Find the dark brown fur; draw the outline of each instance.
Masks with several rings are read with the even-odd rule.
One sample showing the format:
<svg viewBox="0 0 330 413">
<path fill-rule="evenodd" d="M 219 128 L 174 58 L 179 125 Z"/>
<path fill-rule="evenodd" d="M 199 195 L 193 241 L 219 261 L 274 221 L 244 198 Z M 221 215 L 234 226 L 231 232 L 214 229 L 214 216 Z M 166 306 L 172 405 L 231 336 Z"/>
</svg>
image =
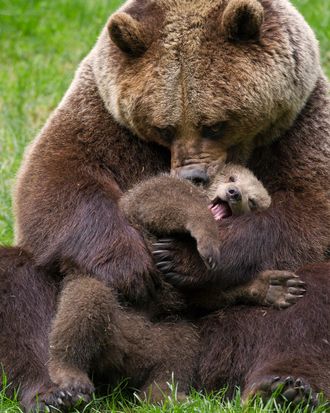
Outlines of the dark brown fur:
<svg viewBox="0 0 330 413">
<path fill-rule="evenodd" d="M 102 374 L 108 383 L 117 384 L 113 378 L 122 379 L 130 376 L 131 384 L 149 394 L 151 401 L 160 401 L 170 390 L 167 384 L 172 378 L 177 381 L 180 397 L 184 397 L 193 381 L 199 354 L 200 344 L 197 329 L 192 323 L 184 320 L 183 315 L 191 314 L 190 309 L 215 310 L 239 301 L 263 305 L 272 305 L 285 308 L 296 302 L 303 295 L 302 283 L 296 275 L 282 271 L 267 271 L 260 274 L 248 284 L 225 291 L 215 287 L 214 291 L 178 291 L 160 278 L 156 295 L 147 307 L 138 309 L 130 306 L 120 306 L 116 293 L 99 281 L 89 278 L 78 273 L 67 279 L 60 297 L 59 306 L 50 335 L 50 355 L 49 370 L 51 379 L 59 388 L 39 397 L 39 403 L 52 404 L 60 408 L 62 404 L 71 404 L 81 398 L 88 402 L 94 387 L 90 377 Z M 249 171 L 232 165 L 216 176 L 211 190 L 205 191 L 188 182 L 167 176 L 156 177 L 138 184 L 120 199 L 119 205 L 131 224 L 143 233 L 146 241 L 149 246 L 158 234 L 189 233 L 196 241 L 199 253 L 207 264 L 214 263 L 216 259 L 212 245 L 218 247 L 218 232 L 216 222 L 208 208 L 210 201 L 209 196 L 221 191 L 228 184 L 230 176 L 234 174 L 243 199 L 250 190 L 256 198 L 264 191 L 261 183 L 256 181 Z"/>
<path fill-rule="evenodd" d="M 94 387 L 89 377 L 93 377 L 97 384 L 102 377 L 103 382 L 115 386 L 125 378 L 130 378 L 129 385 L 142 391 L 142 397 L 150 397 L 152 401 L 159 401 L 171 391 L 167 384 L 174 379 L 178 384 L 178 390 L 182 396 L 186 394 L 193 383 L 198 360 L 199 340 L 197 329 L 193 324 L 177 317 L 176 321 L 153 322 L 145 312 L 133 308 L 120 306 L 115 292 L 100 281 L 79 275 L 76 279 L 67 282 L 60 299 L 59 306 L 50 337 L 50 355 L 49 368 L 50 376 L 58 388 L 44 395 L 40 401 L 48 406 L 56 394 L 60 402 L 54 402 L 59 409 L 63 403 L 71 405 L 80 397 L 89 400 Z"/>
<path fill-rule="evenodd" d="M 146 177 L 171 169 L 179 174 L 188 167 L 199 168 L 209 175 L 226 160 L 245 162 L 264 183 L 273 200 L 271 208 L 259 214 L 239 217 L 220 224 L 219 252 L 222 264 L 216 281 L 224 287 L 248 282 L 260 271 L 267 268 L 295 270 L 304 264 L 324 261 L 329 245 L 329 112 L 328 87 L 320 68 L 315 39 L 299 14 L 284 0 L 260 0 L 264 10 L 264 21 L 259 20 L 259 38 L 229 40 L 222 32 L 224 25 L 222 17 L 230 0 L 191 1 L 157 0 L 153 2 L 132 1 L 122 9 L 139 21 L 153 40 L 145 53 L 137 58 L 128 55 L 110 40 L 108 27 L 104 28 L 96 47 L 82 63 L 68 93 L 28 152 L 18 179 L 15 198 L 16 238 L 18 245 L 27 252 L 22 258 L 21 249 L 1 249 L 1 276 L 10 288 L 3 290 L 1 301 L 2 314 L 0 359 L 14 387 L 21 386 L 20 399 L 27 410 L 32 404 L 35 391 L 49 390 L 49 380 L 45 365 L 49 319 L 54 313 L 55 279 L 68 269 L 77 270 L 120 290 L 133 301 L 146 300 L 154 288 L 152 260 L 139 233 L 131 227 L 118 209 L 117 202 L 122 193 Z M 317 311 L 307 296 L 286 312 L 270 311 L 266 320 L 257 308 L 236 307 L 204 321 L 205 340 L 201 365 L 201 385 L 211 389 L 225 383 L 242 385 L 244 392 L 250 392 L 250 381 L 262 371 L 260 380 L 270 374 L 299 375 L 316 390 L 321 389 L 330 397 L 329 356 L 329 267 L 324 263 L 305 272 L 308 291 L 318 305 Z M 203 284 L 211 278 L 194 249 L 186 242 L 179 247 L 170 246 L 166 255 L 175 281 L 188 285 Z M 19 321 L 22 313 L 30 315 L 23 327 Z M 20 294 L 12 300 L 18 284 Z M 23 266 L 17 266 L 17 259 L 23 259 Z M 53 279 L 49 288 L 48 277 Z"/>
<path fill-rule="evenodd" d="M 294 271 L 308 262 L 324 261 L 329 240 L 329 202 L 327 184 L 329 177 L 329 156 L 327 150 L 330 130 L 328 119 L 330 110 L 326 85 L 321 80 L 298 119 L 294 127 L 270 147 L 260 148 L 250 160 L 249 165 L 263 181 L 272 194 L 272 206 L 266 211 L 260 214 L 235 218 L 235 233 L 232 229 L 234 223 L 229 219 L 220 223 L 220 254 L 222 265 L 215 283 L 226 288 L 252 279 L 256 272 L 265 268 L 289 269 Z M 299 271 L 298 274 L 304 274 L 309 294 L 287 312 L 276 315 L 274 311 L 268 310 L 266 319 L 263 310 L 243 307 L 231 308 L 206 319 L 201 323 L 204 340 L 200 369 L 201 387 L 210 390 L 227 384 L 233 392 L 236 385 L 240 385 L 245 397 L 262 391 L 269 396 L 271 386 L 267 384 L 270 378 L 292 376 L 293 382 L 300 378 L 306 383 L 305 388 L 323 392 L 326 397 L 330 398 L 330 351 L 329 285 L 330 263 L 324 262 Z M 167 244 L 158 258 L 168 263 L 164 275 L 176 285 L 201 285 L 215 275 L 203 270 L 203 264 L 191 244 L 186 241 Z M 293 392 L 298 401 L 306 399 L 298 391 Z M 316 202 L 312 199 L 315 190 Z"/>
<path fill-rule="evenodd" d="M 56 306 L 56 295 L 59 290 L 56 280 L 56 275 L 42 270 L 36 266 L 29 254 L 19 248 L 9 248 L 1 247 L 0 252 L 0 292 L 1 296 L 0 315 L 1 332 L 0 337 L 0 359 L 5 372 L 9 372 L 8 381 L 9 386 L 8 390 L 12 393 L 17 384 L 20 383 L 21 403 L 26 406 L 30 405 L 36 394 L 52 387 L 46 366 L 49 357 L 48 338 L 51 320 L 54 314 Z M 7 365 L 7 360 L 12 360 L 11 364 Z"/>
<path fill-rule="evenodd" d="M 328 113 L 330 109 L 326 84 L 320 81 L 306 106 L 298 118 L 295 125 L 282 138 L 270 146 L 257 149 L 249 162 L 250 167 L 262 181 L 272 196 L 272 203 L 269 209 L 260 213 L 223 220 L 219 223 L 220 235 L 220 252 L 221 269 L 218 273 L 217 282 L 225 287 L 249 280 L 259 271 L 273 268 L 294 271 L 308 262 L 316 262 L 325 260 L 330 237 L 329 191 L 327 187 L 330 168 L 328 151 L 329 129 Z M 167 258 L 180 276 L 180 285 L 186 285 L 206 282 L 211 275 L 203 272 L 203 263 L 189 246 L 178 245 L 177 249 L 173 244 Z M 317 143 L 323 136 L 322 152 Z M 235 220 L 236 231 L 232 231 L 233 219 Z M 318 131 L 317 135 L 312 133 L 314 128 Z"/>
<path fill-rule="evenodd" d="M 178 387 L 178 398 L 184 399 L 195 380 L 201 346 L 199 331 L 193 323 L 181 318 L 179 312 L 174 319 L 172 307 L 172 318 L 158 322 L 150 320 L 155 310 L 151 304 L 152 312 L 139 310 L 133 308 L 120 306 L 116 293 L 100 281 L 80 275 L 68 278 L 61 295 L 57 312 L 50 335 L 50 359 L 48 364 L 50 377 L 57 386 L 39 394 L 39 406 L 51 405 L 61 409 L 64 405 L 71 406 L 80 399 L 86 402 L 90 400 L 94 387 L 91 377 L 97 382 L 101 381 L 114 386 L 129 376 L 129 385 L 142 392 L 142 397 L 147 397 L 150 401 L 159 402 L 172 392 L 168 384 L 174 379 Z M 213 295 L 208 299 L 217 298 L 212 304 L 215 308 L 239 301 L 254 301 L 257 305 L 260 299 L 264 304 L 266 293 L 269 288 L 270 274 L 261 274 L 252 285 Z M 181 305 L 183 300 L 178 296 L 175 310 L 185 310 Z M 207 298 L 204 294 L 204 304 L 200 297 L 196 297 L 201 307 L 205 304 Z M 160 294 L 167 294 L 167 289 L 163 288 Z M 276 279 L 284 279 L 283 272 Z M 292 274 L 287 274 L 288 278 L 292 279 Z M 159 310 L 157 300 L 154 305 Z"/>
<path fill-rule="evenodd" d="M 246 168 L 228 164 L 214 178 L 207 189 L 198 188 L 188 181 L 178 179 L 168 176 L 161 176 L 149 179 L 137 185 L 127 192 L 119 201 L 119 205 L 131 224 L 142 233 L 147 244 L 151 248 L 156 236 L 165 235 L 169 236 L 182 235 L 187 235 L 191 236 L 196 247 L 192 246 L 204 263 L 203 274 L 209 268 L 210 279 L 206 282 L 212 282 L 212 289 L 201 285 L 201 290 L 189 290 L 186 300 L 188 306 L 196 305 L 200 308 L 212 310 L 240 301 L 263 305 L 273 305 L 283 308 L 296 301 L 303 287 L 295 274 L 285 271 L 264 271 L 247 283 L 225 290 L 212 280 L 212 273 L 217 279 L 218 267 L 223 264 L 219 260 L 219 233 L 217 223 L 209 209 L 210 203 L 216 194 L 222 194 L 228 185 L 234 186 L 239 190 L 243 200 L 253 195 L 256 201 L 254 214 L 269 208 L 269 197 L 262 185 Z M 165 309 L 172 300 L 167 301 L 166 294 L 161 290 L 156 302 L 163 304 L 159 307 Z M 241 203 L 240 207 L 233 211 L 240 209 L 238 215 L 250 214 L 249 205 Z M 166 246 L 164 251 L 155 252 L 156 257 L 162 256 L 166 250 Z M 164 272 L 164 262 L 159 262 L 158 268 Z M 176 274 L 166 275 L 172 281 Z M 236 181 L 230 184 L 229 179 L 234 176 Z M 169 294 L 170 290 L 167 283 L 163 283 Z M 175 298 L 175 289 L 170 296 Z"/>
<path fill-rule="evenodd" d="M 253 307 L 244 307 L 238 306 L 222 310 L 202 320 L 200 324 L 203 339 L 202 352 L 200 359 L 200 374 L 199 381 L 201 388 L 209 390 L 228 386 L 230 391 L 234 392 L 236 386 L 241 386 L 243 397 L 247 398 L 256 393 L 260 393 L 267 398 L 271 395 L 270 387 L 264 384 L 279 376 L 282 380 L 290 376 L 295 380 L 299 378 L 310 386 L 313 392 L 323 392 L 326 398 L 330 398 L 330 383 L 329 379 L 330 361 L 329 345 L 330 339 L 330 301 L 329 297 L 330 281 L 329 273 L 330 269 L 330 263 L 309 265 L 296 273 L 307 283 L 307 291 L 305 297 L 292 307 L 284 311 Z M 293 398 L 297 397 L 296 401 L 302 400 L 306 401 L 304 393 L 299 388 L 293 394 Z M 311 394 L 308 390 L 307 396 Z"/>
</svg>

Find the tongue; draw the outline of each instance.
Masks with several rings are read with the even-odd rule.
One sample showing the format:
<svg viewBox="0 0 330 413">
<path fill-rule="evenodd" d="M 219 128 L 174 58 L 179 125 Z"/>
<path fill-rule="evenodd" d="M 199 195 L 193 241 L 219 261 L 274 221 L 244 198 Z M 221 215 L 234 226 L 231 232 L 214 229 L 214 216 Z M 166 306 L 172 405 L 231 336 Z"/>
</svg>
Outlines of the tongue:
<svg viewBox="0 0 330 413">
<path fill-rule="evenodd" d="M 225 204 L 221 203 L 217 203 L 213 205 L 209 205 L 209 208 L 213 215 L 216 221 L 217 220 L 218 221 L 229 216 L 230 216 L 229 206 Z"/>
</svg>

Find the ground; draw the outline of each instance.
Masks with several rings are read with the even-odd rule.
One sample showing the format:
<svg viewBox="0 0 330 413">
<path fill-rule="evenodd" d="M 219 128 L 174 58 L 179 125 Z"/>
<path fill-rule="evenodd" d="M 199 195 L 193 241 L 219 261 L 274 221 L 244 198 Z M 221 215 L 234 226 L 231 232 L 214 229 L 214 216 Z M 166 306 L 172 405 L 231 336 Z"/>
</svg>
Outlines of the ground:
<svg viewBox="0 0 330 413">
<path fill-rule="evenodd" d="M 108 15 L 121 4 L 121 0 L 35 0 L 31 1 L 21 0 L 0 0 L 0 127 L 0 244 L 11 245 L 13 238 L 13 220 L 11 212 L 11 192 L 16 172 L 21 160 L 24 149 L 42 126 L 50 113 L 56 106 L 70 83 L 78 63 L 92 47 Z M 162 407 L 136 403 L 125 403 L 119 390 L 115 396 L 93 402 L 87 410 L 93 412 L 104 411 L 141 413 L 162 412 L 184 413 L 201 412 L 209 413 L 219 411 L 219 402 L 222 403 L 225 413 L 238 413 L 243 411 L 239 402 L 239 394 L 234 402 L 230 404 L 222 400 L 219 395 L 206 397 L 195 394 L 183 406 L 170 401 Z M 325 0 L 294 0 L 295 4 L 315 30 L 321 46 L 324 68 L 330 77 L 330 8 Z M 18 405 L 13 400 L 9 400 L 0 391 L 0 412 L 6 411 L 19 412 Z M 254 405 L 245 408 L 244 412 L 267 412 L 270 406 L 261 407 L 258 400 Z M 279 408 L 277 412 L 285 412 Z"/>
</svg>

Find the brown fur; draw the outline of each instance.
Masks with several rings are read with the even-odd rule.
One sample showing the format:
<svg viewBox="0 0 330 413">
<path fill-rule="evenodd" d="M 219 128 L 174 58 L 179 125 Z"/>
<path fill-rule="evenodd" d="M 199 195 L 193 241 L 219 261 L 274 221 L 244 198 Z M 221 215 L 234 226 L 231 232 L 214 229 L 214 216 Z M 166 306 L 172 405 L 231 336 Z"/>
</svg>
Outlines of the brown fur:
<svg viewBox="0 0 330 413">
<path fill-rule="evenodd" d="M 51 320 L 56 308 L 56 295 L 59 290 L 56 280 L 56 274 L 46 272 L 37 267 L 29 254 L 19 248 L 9 248 L 1 247 L 0 252 L 0 292 L 1 296 L 0 315 L 0 324 L 2 333 L 0 335 L 0 359 L 5 372 L 9 373 L 8 382 L 11 394 L 19 382 L 21 403 L 25 406 L 29 406 L 36 393 L 52 387 L 46 366 L 49 357 L 48 338 Z M 11 360 L 11 364 L 7 365 L 7 360 Z"/>
<path fill-rule="evenodd" d="M 151 400 L 158 401 L 171 391 L 167 386 L 172 374 L 177 383 L 181 398 L 186 394 L 193 381 L 200 347 L 197 329 L 190 323 L 182 318 L 183 314 L 192 314 L 189 309 L 196 307 L 204 310 L 217 309 L 238 302 L 244 302 L 262 305 L 272 305 L 285 308 L 296 302 L 304 291 L 302 283 L 296 275 L 282 271 L 268 271 L 260 274 L 248 284 L 225 291 L 215 288 L 212 293 L 204 291 L 178 291 L 160 279 L 156 297 L 144 308 L 121 307 L 115 293 L 100 282 L 86 277 L 78 273 L 67 279 L 60 297 L 59 306 L 50 335 L 50 355 L 49 370 L 52 381 L 59 387 L 55 390 L 43 395 L 39 402 L 59 406 L 72 403 L 81 398 L 88 402 L 94 387 L 89 377 L 103 373 L 108 383 L 116 384 L 114 378 L 130 377 L 132 383 L 143 391 L 147 391 Z M 156 177 L 138 184 L 120 199 L 119 205 L 133 226 L 143 232 L 148 245 L 155 239 L 155 234 L 189 233 L 195 238 L 198 251 L 208 265 L 216 258 L 205 254 L 214 252 L 208 244 L 218 246 L 218 233 L 216 223 L 208 208 L 210 201 L 207 197 L 219 193 L 230 183 L 229 178 L 235 175 L 235 184 L 240 190 L 243 199 L 251 194 L 260 200 L 265 196 L 262 184 L 246 169 L 238 166 L 229 165 L 215 177 L 215 181 L 207 191 L 195 187 L 192 183 L 167 176 Z M 169 315 L 176 318 L 175 322 L 168 319 Z M 258 209 L 266 208 L 264 204 L 259 204 Z"/>
<path fill-rule="evenodd" d="M 297 302 L 294 306 L 284 311 L 253 307 L 244 307 L 238 306 L 222 310 L 202 320 L 200 324 L 202 337 L 202 353 L 200 358 L 199 381 L 201 388 L 209 390 L 227 385 L 232 393 L 237 385 L 241 387 L 244 399 L 255 393 L 260 393 L 269 398 L 270 394 L 270 386 L 263 386 L 269 382 L 270 377 L 284 379 L 290 376 L 295 380 L 300 378 L 309 385 L 314 393 L 322 391 L 328 400 L 330 396 L 330 383 L 329 379 L 330 357 L 329 349 L 330 333 L 330 302 L 329 298 L 330 280 L 329 274 L 330 268 L 330 263 L 309 265 L 296 273 L 307 283 L 307 291 L 305 297 Z M 297 388 L 292 396 L 297 397 L 296 402 L 302 400 L 306 402 L 304 392 Z"/>
<path fill-rule="evenodd" d="M 221 269 L 218 273 L 217 281 L 225 287 L 246 281 L 259 271 L 273 268 L 294 271 L 308 262 L 316 262 L 325 260 L 330 237 L 329 218 L 329 193 L 326 187 L 329 175 L 328 132 L 329 124 L 326 116 L 329 110 L 329 102 L 326 95 L 327 89 L 322 81 L 297 120 L 296 125 L 290 129 L 282 139 L 275 142 L 272 146 L 257 150 L 249 162 L 250 166 L 262 180 L 272 197 L 272 203 L 269 209 L 261 213 L 227 219 L 219 222 L 220 238 L 220 252 Z M 167 259 L 172 262 L 173 272 L 181 275 L 180 285 L 189 285 L 191 281 L 205 283 L 210 275 L 202 271 L 203 264 L 194 253 L 192 248 L 181 245 L 171 247 Z M 316 128 L 325 135 L 316 135 L 311 134 L 315 120 L 315 113 L 318 113 Z M 321 148 L 315 146 L 320 137 L 325 137 Z M 233 219 L 238 231 L 232 231 Z M 301 158 L 303 153 L 307 154 L 302 164 Z M 303 133 L 303 138 L 297 143 L 299 135 Z M 275 177 L 272 165 L 276 166 Z M 315 142 L 311 148 L 311 141 Z"/>
<path fill-rule="evenodd" d="M 259 180 L 254 175 L 251 171 L 244 167 L 232 164 L 226 164 L 216 176 L 207 191 L 212 206 L 217 205 L 222 202 L 227 203 L 231 210 L 232 216 L 236 216 L 251 212 L 251 211 L 258 212 L 268 209 L 271 203 L 271 199 L 267 191 Z"/>
<path fill-rule="evenodd" d="M 109 34 L 111 39 L 122 51 L 135 57 L 142 55 L 147 49 L 149 45 L 144 30 L 143 26 L 141 26 L 139 22 L 126 13 L 118 13 L 111 19 L 108 26 Z"/>
<path fill-rule="evenodd" d="M 64 405 L 69 406 L 82 399 L 86 402 L 90 400 L 94 387 L 90 377 L 94 377 L 97 383 L 100 379 L 113 386 L 129 376 L 129 384 L 142 392 L 142 397 L 149 397 L 150 401 L 159 402 L 172 392 L 168 384 L 173 378 L 178 386 L 179 397 L 183 399 L 194 382 L 200 351 L 200 338 L 196 327 L 192 322 L 184 321 L 178 313 L 175 321 L 170 319 L 156 322 L 150 320 L 150 314 L 132 308 L 119 306 L 117 295 L 100 281 L 80 275 L 68 278 L 60 298 L 58 309 L 50 336 L 50 360 L 48 364 L 50 377 L 57 386 L 39 395 L 39 406 L 51 405 L 60 409 Z M 254 301 L 258 304 L 264 293 L 269 290 L 270 274 L 264 273 L 250 286 L 219 294 L 213 304 L 217 309 L 221 305 L 228 305 L 239 300 Z M 276 280 L 283 279 L 283 271 L 280 275 Z M 166 289 L 162 289 L 161 294 L 167 293 Z M 292 274 L 287 274 L 288 278 L 292 279 Z M 154 305 L 158 306 L 158 300 Z"/>
<path fill-rule="evenodd" d="M 208 267 L 210 276 L 208 282 L 212 281 L 212 273 L 216 277 L 221 263 L 218 252 L 219 244 L 219 234 L 216 221 L 210 211 L 211 202 L 215 198 L 222 197 L 223 201 L 227 201 L 234 215 L 243 215 L 251 212 L 247 199 L 251 198 L 255 200 L 255 213 L 266 210 L 270 205 L 270 197 L 260 181 L 248 170 L 241 166 L 228 164 L 216 175 L 208 188 L 196 187 L 192 183 L 167 176 L 159 176 L 142 182 L 131 189 L 120 199 L 119 205 L 131 224 L 143 234 L 146 242 L 151 248 L 156 236 L 164 235 L 170 236 L 187 234 L 191 236 L 197 248 L 192 247 L 202 259 L 205 267 L 201 270 L 203 274 Z M 295 275 L 286 271 L 264 271 L 247 283 L 228 290 L 224 290 L 213 282 L 211 288 L 199 285 L 203 290 L 189 290 L 186 302 L 189 307 L 196 305 L 200 308 L 212 310 L 240 301 L 263 305 L 273 305 L 285 308 L 290 302 L 294 303 L 301 293 L 303 286 Z M 171 290 L 160 279 L 159 283 L 166 287 L 166 294 L 161 290 L 157 297 L 156 301 L 162 309 L 167 308 L 169 303 L 175 303 L 175 289 L 171 295 L 172 299 L 168 301 L 167 296 Z M 226 188 L 233 188 L 233 184 L 241 196 L 241 202 L 235 202 L 226 198 Z M 159 262 L 158 269 L 164 272 L 164 262 Z M 166 251 L 155 252 L 156 257 Z M 173 281 L 174 273 L 169 278 Z"/>
<path fill-rule="evenodd" d="M 89 377 L 93 376 L 96 383 L 101 381 L 114 386 L 127 377 L 131 386 L 149 395 L 153 401 L 160 401 L 170 390 L 167 384 L 172 381 L 172 376 L 179 385 L 178 389 L 181 395 L 186 394 L 192 384 L 198 360 L 199 340 L 196 327 L 190 322 L 180 320 L 179 315 L 176 321 L 152 322 L 145 312 L 133 308 L 119 306 L 117 295 L 100 281 L 79 275 L 76 279 L 67 282 L 60 299 L 59 306 L 50 337 L 50 355 L 49 370 L 51 379 L 58 386 L 55 392 L 51 390 L 39 401 L 48 405 L 56 393 L 61 401 L 54 405 L 60 408 L 63 401 L 70 405 L 82 396 L 88 401 L 94 388 Z M 61 391 L 66 395 L 60 397 Z M 163 390 L 163 396 L 158 390 Z"/>
<path fill-rule="evenodd" d="M 154 289 L 153 264 L 140 234 L 130 226 L 116 206 L 122 193 L 146 177 L 169 170 L 179 174 L 188 167 L 198 167 L 211 176 L 225 160 L 244 162 L 263 182 L 272 197 L 272 206 L 266 211 L 220 222 L 220 253 L 221 260 L 218 281 L 224 287 L 249 281 L 260 271 L 267 268 L 295 270 L 302 265 L 324 260 L 325 251 L 329 249 L 329 106 L 327 84 L 320 69 L 315 39 L 309 27 L 287 0 L 260 0 L 264 16 L 258 37 L 246 41 L 230 40 L 223 32 L 225 12 L 233 0 L 156 0 L 152 2 L 133 0 L 124 5 L 120 12 L 127 13 L 144 27 L 143 32 L 152 39 L 145 53 L 136 58 L 128 55 L 111 40 L 106 25 L 95 47 L 82 63 L 68 92 L 28 151 L 18 178 L 14 203 L 16 222 L 16 240 L 21 249 L 11 251 L 11 258 L 3 258 L 7 250 L 0 250 L 2 278 L 12 287 L 2 292 L 1 303 L 2 317 L 0 359 L 13 385 L 22 389 L 20 397 L 27 409 L 30 405 L 33 392 L 50 386 L 45 366 L 46 332 L 52 313 L 56 292 L 46 284 L 45 278 L 65 275 L 65 269 L 76 269 L 121 290 L 132 300 L 145 300 Z M 215 389 L 222 383 L 239 384 L 249 391 L 249 378 L 261 371 L 300 375 L 316 389 L 322 389 L 329 396 L 329 349 L 323 340 L 329 341 L 327 265 L 311 268 L 305 277 L 310 297 L 323 296 L 316 311 L 309 312 L 310 300 L 305 298 L 286 312 L 270 311 L 267 323 L 258 309 L 244 307 L 221 312 L 219 317 L 205 320 L 205 340 L 201 362 L 201 385 Z M 176 280 L 188 285 L 207 282 L 210 275 L 194 249 L 185 241 L 178 252 L 172 244 L 167 255 Z M 24 268 L 25 272 L 17 301 L 13 304 L 11 297 Z M 22 249 L 26 250 L 23 268 L 15 265 Z M 30 321 L 23 326 L 18 322 L 24 310 Z M 276 326 L 276 340 L 273 344 L 272 326 Z M 39 280 L 35 291 L 30 279 Z M 30 300 L 31 291 L 41 298 Z"/>
<path fill-rule="evenodd" d="M 222 28 L 225 35 L 228 39 L 233 40 L 240 41 L 259 40 L 264 16 L 264 10 L 261 4 L 255 1 L 249 1 L 233 0 L 226 8 L 222 18 Z"/>
</svg>

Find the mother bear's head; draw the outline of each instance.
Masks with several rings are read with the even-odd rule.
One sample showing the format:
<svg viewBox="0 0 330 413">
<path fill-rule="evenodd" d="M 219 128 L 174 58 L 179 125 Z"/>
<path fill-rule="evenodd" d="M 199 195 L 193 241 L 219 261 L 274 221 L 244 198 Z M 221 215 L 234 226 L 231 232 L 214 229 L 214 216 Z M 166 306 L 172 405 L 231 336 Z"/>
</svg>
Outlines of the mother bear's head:
<svg viewBox="0 0 330 413">
<path fill-rule="evenodd" d="M 292 124 L 304 105 L 319 76 L 318 49 L 313 33 L 302 17 L 287 0 L 133 0 L 127 2 L 119 11 L 111 17 L 97 44 L 93 69 L 100 92 L 107 108 L 118 122 L 127 127 L 144 140 L 154 141 L 171 149 L 172 171 L 183 177 L 204 183 L 218 166 L 229 160 L 244 162 L 256 146 L 267 144 L 281 136 Z"/>
</svg>

